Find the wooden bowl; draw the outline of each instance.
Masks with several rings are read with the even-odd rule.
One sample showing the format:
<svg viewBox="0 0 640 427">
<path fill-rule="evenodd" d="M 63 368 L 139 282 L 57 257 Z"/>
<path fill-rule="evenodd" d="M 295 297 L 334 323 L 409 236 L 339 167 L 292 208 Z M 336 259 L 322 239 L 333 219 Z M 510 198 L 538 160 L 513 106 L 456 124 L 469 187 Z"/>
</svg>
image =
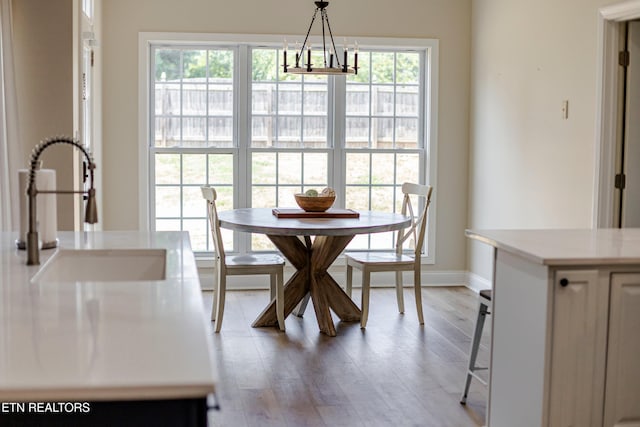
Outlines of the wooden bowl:
<svg viewBox="0 0 640 427">
<path fill-rule="evenodd" d="M 308 212 L 323 212 L 330 208 L 333 204 L 335 200 L 335 196 L 307 196 L 303 194 L 294 194 L 295 199 L 300 208 Z"/>
</svg>

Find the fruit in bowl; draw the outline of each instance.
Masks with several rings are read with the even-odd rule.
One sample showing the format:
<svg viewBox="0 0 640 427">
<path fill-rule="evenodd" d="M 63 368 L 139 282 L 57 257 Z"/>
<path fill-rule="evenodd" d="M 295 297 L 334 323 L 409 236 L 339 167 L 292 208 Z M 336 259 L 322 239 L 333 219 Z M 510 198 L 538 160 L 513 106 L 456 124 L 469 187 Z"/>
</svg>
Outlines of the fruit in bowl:
<svg viewBox="0 0 640 427">
<path fill-rule="evenodd" d="M 319 193 L 314 189 L 307 190 L 305 193 L 294 194 L 295 199 L 300 208 L 308 212 L 323 212 L 330 208 L 333 204 L 336 196 L 334 190 L 330 188 L 325 188 Z"/>
<path fill-rule="evenodd" d="M 336 194 L 334 189 L 330 187 L 326 187 L 321 191 L 320 196 L 331 197 L 335 197 Z"/>
</svg>

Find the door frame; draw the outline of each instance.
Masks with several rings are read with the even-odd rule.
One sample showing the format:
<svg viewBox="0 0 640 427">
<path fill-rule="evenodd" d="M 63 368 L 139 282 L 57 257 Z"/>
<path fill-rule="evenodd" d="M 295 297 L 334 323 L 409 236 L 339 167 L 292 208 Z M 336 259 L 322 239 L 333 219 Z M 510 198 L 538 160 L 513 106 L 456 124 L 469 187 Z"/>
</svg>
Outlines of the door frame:
<svg viewBox="0 0 640 427">
<path fill-rule="evenodd" d="M 94 171 L 94 182 L 99 220 L 96 224 L 88 225 L 84 223 L 84 208 L 85 202 L 81 196 L 77 196 L 75 200 L 74 217 L 74 230 L 78 231 L 87 229 L 99 231 L 103 229 L 102 216 L 103 206 L 102 165 L 103 167 L 102 149 L 101 70 L 101 52 L 99 48 L 99 41 L 102 34 L 101 20 L 102 4 L 101 0 L 92 0 L 92 15 L 91 20 L 83 13 L 83 0 L 73 0 L 73 123 L 73 136 L 79 139 L 84 146 L 83 133 L 86 125 L 84 115 L 83 82 L 84 56 L 86 47 L 91 48 L 96 66 L 91 66 L 91 88 L 86 88 L 91 94 L 90 98 L 92 115 L 89 129 L 91 133 L 91 155 L 98 166 Z M 74 190 L 85 190 L 83 180 L 82 169 L 82 163 L 85 159 L 79 151 L 74 154 Z"/>
<path fill-rule="evenodd" d="M 614 183 L 616 167 L 616 156 L 619 120 L 620 114 L 620 96 L 619 92 L 620 76 L 618 61 L 618 53 L 621 40 L 620 27 L 623 22 L 640 18 L 640 0 L 630 0 L 600 8 L 598 16 L 598 46 L 597 59 L 598 69 L 597 80 L 596 151 L 596 169 L 594 186 L 595 190 L 592 223 L 593 228 L 604 228 L 613 227 L 615 223 L 613 207 L 615 195 Z"/>
</svg>

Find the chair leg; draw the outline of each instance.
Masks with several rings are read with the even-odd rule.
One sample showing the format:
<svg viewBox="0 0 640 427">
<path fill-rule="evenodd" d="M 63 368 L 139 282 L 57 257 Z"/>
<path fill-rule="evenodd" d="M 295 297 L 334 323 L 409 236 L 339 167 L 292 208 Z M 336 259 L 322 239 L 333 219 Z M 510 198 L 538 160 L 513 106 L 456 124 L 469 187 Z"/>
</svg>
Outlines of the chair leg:
<svg viewBox="0 0 640 427">
<path fill-rule="evenodd" d="M 404 305 L 403 288 L 403 282 L 402 271 L 397 271 L 395 272 L 396 284 L 396 292 L 397 302 L 399 313 L 404 313 L 405 311 Z"/>
<path fill-rule="evenodd" d="M 463 393 L 462 394 L 460 402 L 462 404 L 466 404 L 469 389 L 473 373 L 478 368 L 476 365 L 476 361 L 480 343 L 485 320 L 485 318 L 488 313 L 488 307 L 480 301 L 474 332 L 474 334 L 470 348 L 470 353 L 468 366 Z"/>
<path fill-rule="evenodd" d="M 279 328 L 281 331 L 285 331 L 284 305 L 283 273 L 282 270 L 277 273 L 271 275 L 271 281 L 276 283 L 272 283 L 273 286 L 275 286 L 276 296 L 276 311 L 278 322 Z"/>
<path fill-rule="evenodd" d="M 270 297 L 272 301 L 276 296 L 277 289 L 276 286 L 276 275 L 277 274 L 274 273 L 270 274 Z"/>
<path fill-rule="evenodd" d="M 216 312 L 217 302 L 219 291 L 216 286 L 216 288 L 213 292 L 213 300 L 211 312 L 211 320 L 212 322 L 215 321 L 216 317 Z"/>
<path fill-rule="evenodd" d="M 369 309 L 370 291 L 370 272 L 364 268 L 362 271 L 362 285 L 361 308 L 361 329 L 365 329 L 368 318 Z"/>
<path fill-rule="evenodd" d="M 421 272 L 419 267 L 414 270 L 414 285 L 416 305 L 418 317 L 420 325 L 424 324 L 423 308 L 422 304 L 421 283 Z"/>
<path fill-rule="evenodd" d="M 310 293 L 308 291 L 307 293 L 302 299 L 294 310 L 293 314 L 298 317 L 303 317 L 305 311 L 309 301 L 310 297 Z"/>
<path fill-rule="evenodd" d="M 220 278 L 219 280 L 220 272 L 220 265 L 216 265 L 216 272 L 214 276 L 214 284 L 213 299 L 211 313 L 211 321 L 215 321 L 216 316 L 216 312 L 218 301 L 218 297 L 220 292 L 219 288 L 219 284 Z"/>
<path fill-rule="evenodd" d="M 348 296 L 351 298 L 352 294 L 352 286 L 353 272 L 353 268 L 351 265 L 347 264 L 346 269 L 346 288 L 345 290 Z"/>
<path fill-rule="evenodd" d="M 223 318 L 225 301 L 226 291 L 226 275 L 220 274 L 218 280 L 218 291 L 215 323 L 216 323 L 215 331 L 216 333 L 220 332 Z"/>
<path fill-rule="evenodd" d="M 460 402 L 461 404 L 465 405 L 467 400 L 469 390 L 472 377 L 471 372 L 470 374 L 467 370 L 467 374 L 466 376 L 464 389 Z"/>
</svg>

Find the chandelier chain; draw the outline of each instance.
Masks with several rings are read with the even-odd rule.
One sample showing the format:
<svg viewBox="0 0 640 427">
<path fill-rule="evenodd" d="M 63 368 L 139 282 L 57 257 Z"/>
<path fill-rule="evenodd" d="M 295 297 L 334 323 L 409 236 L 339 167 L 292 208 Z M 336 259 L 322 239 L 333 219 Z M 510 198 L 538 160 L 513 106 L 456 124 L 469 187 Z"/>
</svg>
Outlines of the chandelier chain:
<svg viewBox="0 0 640 427">
<path fill-rule="evenodd" d="M 326 21 L 331 41 L 331 45 L 332 44 L 335 57 L 338 67 L 340 67 L 341 66 L 339 56 L 337 53 L 337 50 L 335 44 L 334 39 L 330 25 L 328 16 L 327 12 L 323 8 L 323 13 L 326 17 Z M 324 41 L 324 36 L 323 38 L 323 43 Z M 323 30 L 324 32 L 324 28 L 323 26 Z"/>
<path fill-rule="evenodd" d="M 304 49 L 314 22 L 316 18 L 318 10 L 320 10 L 320 8 L 316 8 L 312 18 L 311 23 L 309 27 L 306 35 L 300 50 L 299 55 L 300 58 L 303 58 Z M 300 64 L 296 64 L 296 68 L 298 65 Z"/>
</svg>

